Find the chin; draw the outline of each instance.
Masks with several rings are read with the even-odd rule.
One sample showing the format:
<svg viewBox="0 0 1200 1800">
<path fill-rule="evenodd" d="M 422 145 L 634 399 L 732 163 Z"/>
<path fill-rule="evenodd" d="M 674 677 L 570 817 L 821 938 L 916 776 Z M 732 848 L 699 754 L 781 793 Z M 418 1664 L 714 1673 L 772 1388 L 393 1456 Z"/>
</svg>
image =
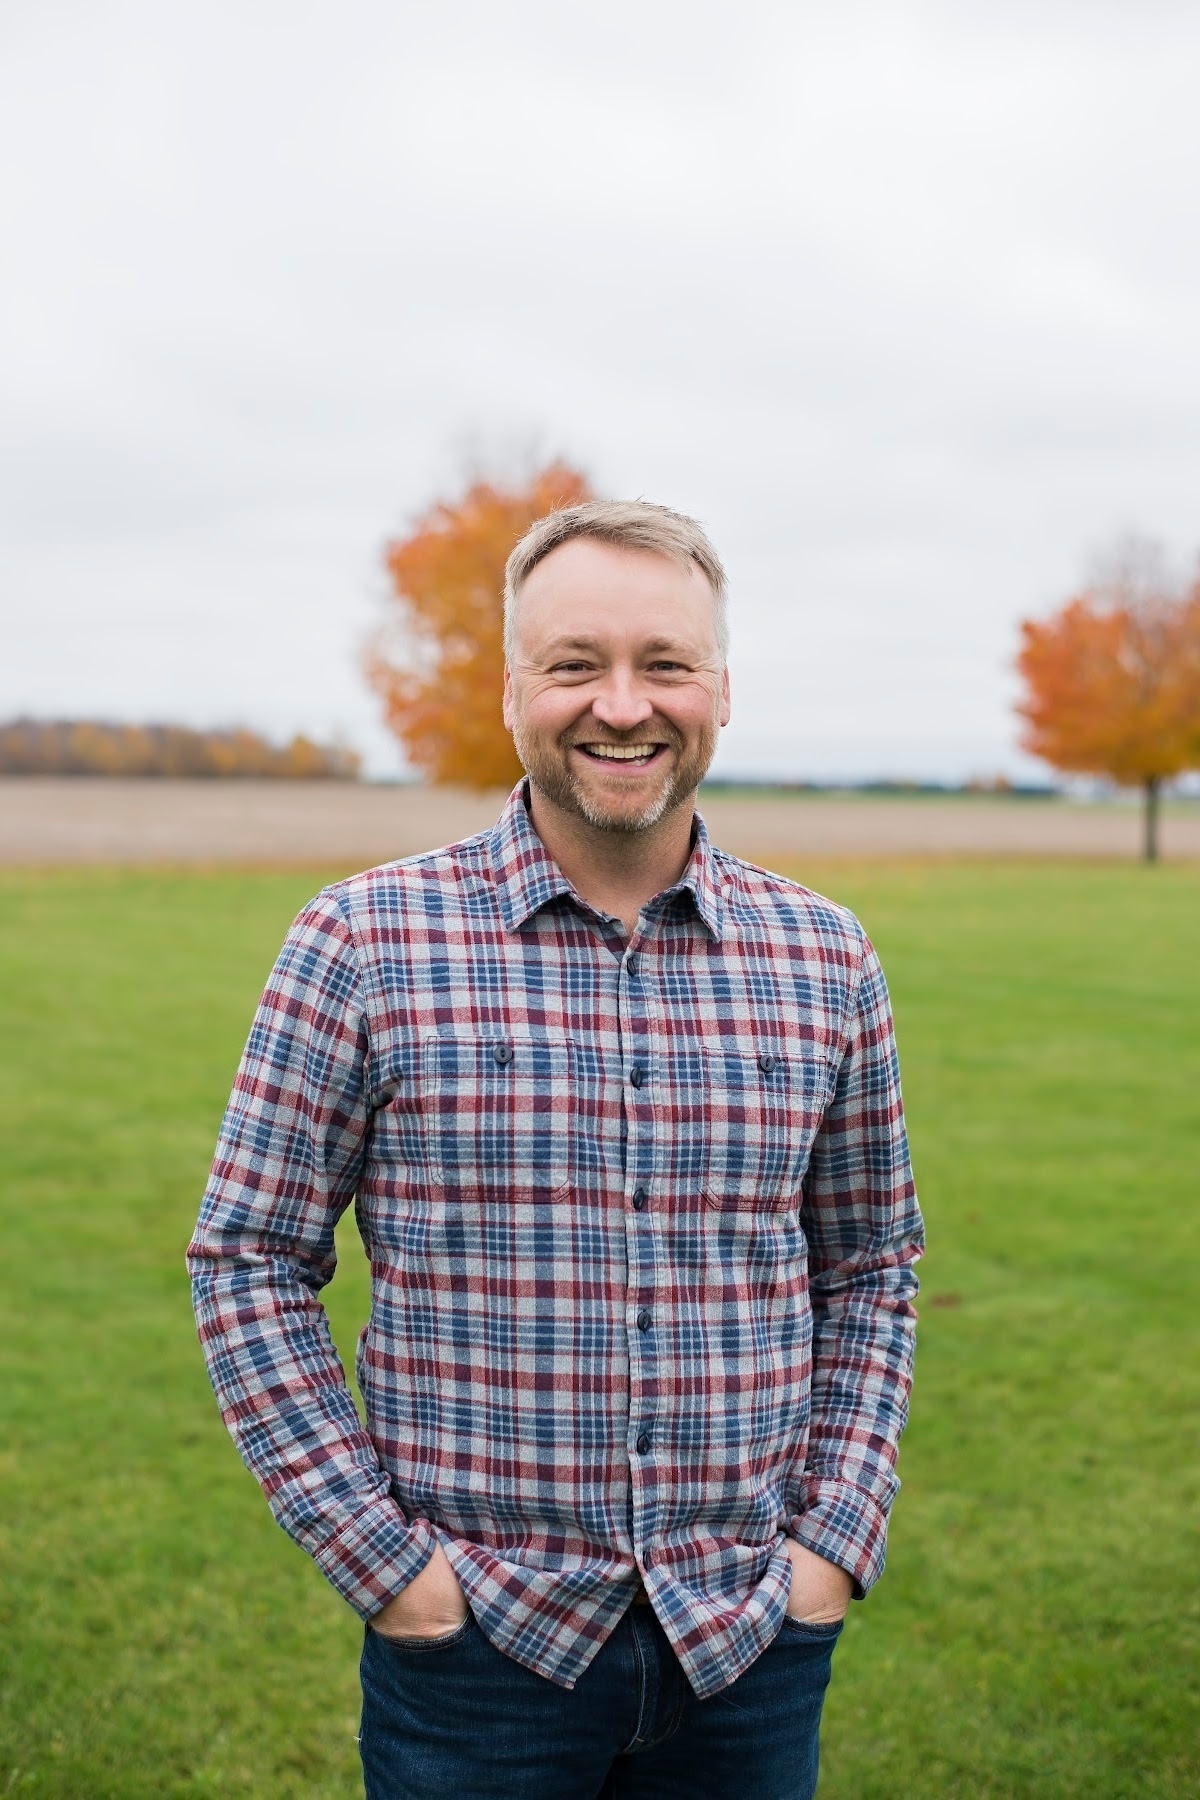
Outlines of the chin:
<svg viewBox="0 0 1200 1800">
<path fill-rule="evenodd" d="M 622 803 L 590 795 L 580 789 L 576 788 L 576 803 L 581 814 L 595 827 L 615 832 L 634 833 L 649 829 L 658 823 L 680 800 L 669 784 L 653 797 L 630 797 Z"/>
</svg>

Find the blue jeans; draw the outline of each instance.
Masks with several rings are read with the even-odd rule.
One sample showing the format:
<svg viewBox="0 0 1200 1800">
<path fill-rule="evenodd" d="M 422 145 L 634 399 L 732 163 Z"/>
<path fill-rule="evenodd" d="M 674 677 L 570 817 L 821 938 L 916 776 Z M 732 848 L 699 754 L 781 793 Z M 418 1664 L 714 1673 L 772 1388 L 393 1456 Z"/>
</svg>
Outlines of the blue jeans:
<svg viewBox="0 0 1200 1800">
<path fill-rule="evenodd" d="M 472 1617 L 448 1636 L 427 1640 L 388 1640 L 367 1628 L 360 1672 L 364 1698 L 360 1744 L 368 1800 L 698 1800 L 807 1800 L 816 1790 L 820 1714 L 840 1626 L 809 1626 L 787 1618 L 770 1647 L 729 1687 L 704 1701 L 696 1699 L 650 1606 L 633 1604 L 572 1690 L 565 1690 L 494 1649 Z"/>
</svg>

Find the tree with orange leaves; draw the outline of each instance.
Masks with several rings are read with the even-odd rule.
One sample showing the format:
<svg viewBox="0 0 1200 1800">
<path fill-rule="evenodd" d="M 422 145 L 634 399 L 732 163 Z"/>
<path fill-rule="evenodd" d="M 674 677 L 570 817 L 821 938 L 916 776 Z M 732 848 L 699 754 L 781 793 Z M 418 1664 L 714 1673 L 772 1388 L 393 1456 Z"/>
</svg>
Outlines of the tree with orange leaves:
<svg viewBox="0 0 1200 1800">
<path fill-rule="evenodd" d="M 502 718 L 504 569 L 509 553 L 529 526 L 549 511 L 592 498 L 586 478 L 564 462 L 554 462 L 515 490 L 477 480 L 459 500 L 434 504 L 403 540 L 389 544 L 384 557 L 393 588 L 391 616 L 368 649 L 367 678 L 382 698 L 386 723 L 402 742 L 409 760 L 433 780 L 475 787 L 511 786 L 522 770 Z"/>
<path fill-rule="evenodd" d="M 1144 854 L 1147 861 L 1157 860 L 1159 799 L 1163 782 L 1200 764 L 1200 582 L 1174 593 L 1153 568 L 1133 565 L 1102 586 L 1076 597 L 1048 620 L 1023 622 L 1017 666 L 1027 690 L 1016 711 L 1027 721 L 1022 745 L 1041 759 L 1064 771 L 1107 775 L 1123 785 L 1140 786 L 1144 796 Z"/>
</svg>

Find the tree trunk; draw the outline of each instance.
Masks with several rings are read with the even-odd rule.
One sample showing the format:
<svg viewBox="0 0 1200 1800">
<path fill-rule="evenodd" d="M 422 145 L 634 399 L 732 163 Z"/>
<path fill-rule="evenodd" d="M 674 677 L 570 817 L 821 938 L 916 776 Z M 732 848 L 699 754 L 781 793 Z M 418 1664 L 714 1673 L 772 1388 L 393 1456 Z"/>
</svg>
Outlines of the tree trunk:
<svg viewBox="0 0 1200 1800">
<path fill-rule="evenodd" d="M 1159 813 L 1160 777 L 1148 777 L 1144 784 L 1144 860 L 1152 864 L 1159 859 Z"/>
</svg>

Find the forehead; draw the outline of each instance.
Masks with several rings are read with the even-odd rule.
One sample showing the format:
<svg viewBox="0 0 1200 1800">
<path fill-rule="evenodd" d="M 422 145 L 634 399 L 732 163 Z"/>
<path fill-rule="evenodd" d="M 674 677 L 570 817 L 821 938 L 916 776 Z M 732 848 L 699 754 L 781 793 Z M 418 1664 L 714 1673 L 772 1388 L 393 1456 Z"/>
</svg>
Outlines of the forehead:
<svg viewBox="0 0 1200 1800">
<path fill-rule="evenodd" d="M 715 641 L 715 602 L 708 579 L 694 562 L 682 563 L 659 553 L 616 546 L 589 539 L 576 539 L 557 547 L 537 564 L 521 587 L 517 610 L 517 635 L 528 644 L 561 637 L 632 638 L 663 648 L 686 641 L 703 647 Z"/>
</svg>

